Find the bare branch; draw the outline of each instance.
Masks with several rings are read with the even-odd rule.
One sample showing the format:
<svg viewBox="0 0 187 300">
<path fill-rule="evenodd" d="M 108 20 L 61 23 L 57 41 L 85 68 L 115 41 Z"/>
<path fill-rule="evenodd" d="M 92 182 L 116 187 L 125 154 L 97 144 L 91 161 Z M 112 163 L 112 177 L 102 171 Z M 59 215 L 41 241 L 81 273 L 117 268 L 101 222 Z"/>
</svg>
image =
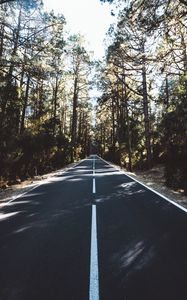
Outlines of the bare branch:
<svg viewBox="0 0 187 300">
<path fill-rule="evenodd" d="M 179 0 L 180 2 L 186 6 L 187 6 L 187 1 L 185 0 Z"/>
</svg>

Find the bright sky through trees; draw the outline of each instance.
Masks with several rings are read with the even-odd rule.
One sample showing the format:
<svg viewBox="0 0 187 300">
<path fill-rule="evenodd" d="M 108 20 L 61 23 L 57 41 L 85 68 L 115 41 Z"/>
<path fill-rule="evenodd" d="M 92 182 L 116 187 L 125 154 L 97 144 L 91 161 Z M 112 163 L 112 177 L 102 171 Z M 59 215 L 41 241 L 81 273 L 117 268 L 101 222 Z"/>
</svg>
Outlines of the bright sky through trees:
<svg viewBox="0 0 187 300">
<path fill-rule="evenodd" d="M 115 18 L 111 16 L 111 7 L 107 4 L 102 4 L 97 0 L 81 0 L 77 1 L 73 0 L 65 0 L 61 1 L 57 0 L 44 0 L 44 4 L 47 9 L 52 10 L 58 13 L 63 13 L 66 19 L 68 29 L 73 33 L 80 33 L 84 35 L 89 44 L 89 49 L 93 50 L 96 58 L 100 58 L 104 55 L 104 51 L 103 40 L 108 29 L 110 24 L 114 22 Z"/>
<path fill-rule="evenodd" d="M 94 59 L 102 59 L 105 53 L 103 40 L 104 40 L 106 32 L 108 31 L 110 24 L 115 23 L 115 17 L 111 15 L 111 6 L 107 3 L 103 4 L 98 0 L 81 0 L 77 1 L 73 0 L 61 0 L 63 1 L 55 0 L 44 0 L 44 5 L 47 10 L 54 10 L 55 13 L 60 13 L 64 14 L 67 24 L 66 28 L 73 34 L 80 33 L 84 36 L 88 45 L 88 49 L 94 52 Z M 96 97 L 100 96 L 100 92 L 95 88 L 89 93 L 92 100 Z"/>
<path fill-rule="evenodd" d="M 104 51 L 103 40 L 108 29 L 110 24 L 114 22 L 115 18 L 111 14 L 111 7 L 107 4 L 102 4 L 97 0 L 81 0 L 77 1 L 73 0 L 61 0 L 63 1 L 55 0 L 44 0 L 45 9 L 46 8 L 49 10 L 53 10 L 58 13 L 63 13 L 65 17 L 67 22 L 67 26 L 71 33 L 79 33 L 83 34 L 90 45 L 89 49 L 95 52 L 95 58 L 100 58 L 104 55 Z"/>
</svg>

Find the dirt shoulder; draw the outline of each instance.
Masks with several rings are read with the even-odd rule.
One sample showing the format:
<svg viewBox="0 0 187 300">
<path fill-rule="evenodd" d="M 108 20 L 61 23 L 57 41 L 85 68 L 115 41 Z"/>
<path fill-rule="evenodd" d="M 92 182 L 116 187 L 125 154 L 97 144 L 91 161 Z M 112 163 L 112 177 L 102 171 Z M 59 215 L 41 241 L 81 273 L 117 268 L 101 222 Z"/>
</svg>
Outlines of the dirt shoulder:
<svg viewBox="0 0 187 300">
<path fill-rule="evenodd" d="M 70 168 L 75 166 L 77 164 L 76 162 L 71 164 L 70 164 L 63 168 L 56 171 L 50 172 L 50 173 L 39 176 L 35 176 L 34 178 L 30 178 L 18 184 L 15 184 L 10 186 L 5 189 L 0 189 L 0 207 L 13 200 L 19 197 L 23 194 L 27 192 L 28 192 L 38 185 L 43 181 L 47 180 L 64 172 Z"/>
<path fill-rule="evenodd" d="M 164 170 L 164 166 L 162 165 L 157 165 L 152 168 L 153 169 L 141 171 L 128 172 L 126 169 L 122 168 L 118 165 L 116 165 L 110 162 L 107 163 L 109 163 L 119 170 L 123 171 L 128 175 L 147 186 L 148 187 L 158 192 L 169 199 L 177 203 L 186 208 L 187 208 L 187 196 L 184 195 L 184 191 L 180 190 L 176 191 L 170 188 L 165 185 Z"/>
<path fill-rule="evenodd" d="M 169 188 L 165 185 L 164 170 L 164 166 L 162 165 L 157 165 L 150 170 L 144 171 L 137 171 L 133 173 L 125 172 L 128 174 L 139 181 L 163 195 L 171 200 L 176 202 L 181 205 L 185 207 L 187 207 L 187 196 L 184 196 L 184 194 L 182 190 L 175 191 Z"/>
<path fill-rule="evenodd" d="M 175 191 L 165 186 L 164 171 L 164 167 L 161 165 L 157 165 L 150 170 L 144 171 L 137 171 L 132 173 L 128 172 L 124 169 L 123 170 L 132 177 L 158 192 L 161 194 L 187 208 L 187 196 L 184 196 L 183 191 Z M 13 185 L 5 189 L 0 189 L 0 207 L 6 203 L 16 198 L 32 189 L 36 186 L 40 184 L 42 180 L 46 180 L 63 172 L 76 165 L 78 163 L 73 163 L 59 170 L 40 176 L 35 176 L 35 177 L 22 182 L 19 184 Z M 113 165 L 119 169 L 119 166 Z"/>
</svg>

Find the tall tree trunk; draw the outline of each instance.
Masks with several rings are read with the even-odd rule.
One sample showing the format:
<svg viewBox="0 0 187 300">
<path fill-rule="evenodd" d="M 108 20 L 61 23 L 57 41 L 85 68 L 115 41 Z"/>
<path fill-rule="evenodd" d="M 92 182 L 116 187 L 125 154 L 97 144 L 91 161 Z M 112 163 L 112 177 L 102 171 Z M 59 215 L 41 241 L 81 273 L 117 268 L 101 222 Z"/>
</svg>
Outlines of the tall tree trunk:
<svg viewBox="0 0 187 300">
<path fill-rule="evenodd" d="M 26 110 L 28 103 L 29 91 L 30 79 L 30 75 L 28 75 L 27 81 L 25 94 L 23 106 L 21 118 L 20 134 L 21 133 L 24 131 L 25 127 L 25 118 Z"/>
<path fill-rule="evenodd" d="M 88 134 L 88 124 L 86 124 L 85 134 L 85 138 L 84 142 L 85 148 L 84 157 L 86 157 L 89 153 L 89 149 Z"/>
<path fill-rule="evenodd" d="M 7 95 L 4 95 L 3 100 L 1 106 L 1 114 L 0 123 L 0 127 L 2 127 L 4 122 L 6 110 L 8 100 L 9 96 L 9 91 L 11 90 L 12 76 L 15 64 L 13 58 L 16 54 L 18 49 L 18 45 L 20 33 L 21 27 L 22 8 L 21 7 L 19 12 L 18 19 L 18 24 L 13 37 L 14 43 L 13 49 L 11 55 L 12 62 L 11 62 L 8 73 L 6 79 L 7 83 L 5 89 L 5 94 Z"/>
<path fill-rule="evenodd" d="M 61 134 L 64 134 L 64 129 L 65 125 L 64 127 L 65 119 L 65 115 L 64 106 L 61 111 L 61 122 L 60 120 L 61 124 Z"/>
<path fill-rule="evenodd" d="M 123 78 L 123 83 L 124 81 L 123 87 L 124 99 L 125 116 L 127 128 L 127 140 L 128 152 L 128 156 L 129 162 L 128 169 L 131 173 L 132 169 L 132 155 L 131 138 L 130 125 L 129 116 L 128 103 L 127 90 L 125 82 L 126 82 L 126 78 L 125 73 L 124 73 Z M 123 71 L 124 72 L 124 69 Z"/>
<path fill-rule="evenodd" d="M 145 144 L 147 155 L 147 164 L 148 168 L 150 168 L 152 164 L 152 160 L 151 141 L 150 123 L 149 114 L 149 106 L 147 90 L 147 86 L 146 69 L 146 63 L 145 54 L 144 41 L 142 44 L 142 65 L 143 63 L 142 70 L 142 76 L 143 94 L 143 106 L 144 120 L 145 138 Z"/>
<path fill-rule="evenodd" d="M 20 33 L 21 27 L 22 11 L 22 7 L 21 7 L 19 12 L 18 19 L 18 24 L 16 30 L 15 30 L 13 38 L 14 42 L 14 46 L 11 54 L 12 59 L 17 53 L 19 42 Z M 13 59 L 9 68 L 9 73 L 8 71 L 7 79 L 8 83 L 12 80 L 13 68 L 14 70 L 15 63 Z"/>
<path fill-rule="evenodd" d="M 166 106 L 166 110 L 168 110 L 169 104 L 169 87 L 168 80 L 168 76 L 166 73 L 166 80 L 165 78 L 166 84 L 166 104 L 165 102 Z"/>
<path fill-rule="evenodd" d="M 4 49 L 4 24 L 1 25 L 0 34 L 0 61 L 2 65 L 3 47 Z"/>
<path fill-rule="evenodd" d="M 112 146 L 114 154 L 115 154 L 116 139 L 115 124 L 115 110 L 114 99 L 112 96 Z"/>
<path fill-rule="evenodd" d="M 81 141 L 82 132 L 83 130 L 82 129 L 84 128 L 82 128 L 84 120 L 84 115 L 81 111 L 80 109 L 79 115 L 78 128 L 78 138 L 80 143 Z"/>
<path fill-rule="evenodd" d="M 57 73 L 55 80 L 54 96 L 54 103 L 53 101 L 54 105 L 53 110 L 54 126 L 53 131 L 53 135 L 55 135 L 56 130 L 57 114 L 57 106 L 58 90 L 58 75 Z"/>
<path fill-rule="evenodd" d="M 65 109 L 64 108 L 63 119 L 63 133 L 65 136 L 68 132 L 67 127 L 68 129 L 67 122 L 67 114 Z"/>
<path fill-rule="evenodd" d="M 116 119 L 117 123 L 116 130 L 116 140 L 118 143 L 118 148 L 119 146 L 118 152 L 119 150 L 119 163 L 121 167 L 122 146 L 121 143 L 120 131 L 121 117 L 121 109 L 120 111 L 121 104 L 120 97 L 121 99 L 120 90 L 120 86 L 121 86 L 118 80 L 117 84 L 117 88 L 116 105 Z"/>
<path fill-rule="evenodd" d="M 74 159 L 75 153 L 76 142 L 77 124 L 77 115 L 78 97 L 78 79 L 76 75 L 74 82 L 73 102 L 73 111 L 72 118 L 71 135 L 71 148 L 72 146 L 71 153 L 71 161 L 75 160 Z"/>
</svg>

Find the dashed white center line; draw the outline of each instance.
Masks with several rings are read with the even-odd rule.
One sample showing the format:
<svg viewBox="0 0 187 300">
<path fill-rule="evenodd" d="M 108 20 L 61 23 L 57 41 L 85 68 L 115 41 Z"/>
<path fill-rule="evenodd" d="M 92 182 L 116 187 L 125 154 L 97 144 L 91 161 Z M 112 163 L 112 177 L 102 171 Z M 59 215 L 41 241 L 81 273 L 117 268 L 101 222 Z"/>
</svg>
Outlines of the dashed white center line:
<svg viewBox="0 0 187 300">
<path fill-rule="evenodd" d="M 90 277 L 89 296 L 89 300 L 99 300 L 99 280 L 98 261 L 98 253 L 97 234 L 97 224 L 96 205 L 92 205 L 92 215 L 91 234 L 91 244 L 90 263 Z M 95 170 L 95 157 L 94 155 L 93 162 L 93 188 L 92 193 L 94 194 L 96 193 L 96 189 Z"/>
<path fill-rule="evenodd" d="M 95 194 L 96 192 L 96 186 L 95 173 L 95 156 L 93 159 L 93 186 L 92 193 Z"/>
<path fill-rule="evenodd" d="M 96 192 L 96 185 L 95 178 L 93 178 L 93 190 L 92 191 L 94 195 Z"/>
<path fill-rule="evenodd" d="M 91 248 L 90 267 L 90 277 L 89 296 L 89 300 L 99 300 L 99 281 L 98 262 L 98 254 L 97 235 L 97 222 L 96 209 L 96 205 L 92 205 L 92 221 L 91 240 Z"/>
<path fill-rule="evenodd" d="M 95 170 L 95 158 L 94 156 L 93 163 L 93 170 Z"/>
</svg>

